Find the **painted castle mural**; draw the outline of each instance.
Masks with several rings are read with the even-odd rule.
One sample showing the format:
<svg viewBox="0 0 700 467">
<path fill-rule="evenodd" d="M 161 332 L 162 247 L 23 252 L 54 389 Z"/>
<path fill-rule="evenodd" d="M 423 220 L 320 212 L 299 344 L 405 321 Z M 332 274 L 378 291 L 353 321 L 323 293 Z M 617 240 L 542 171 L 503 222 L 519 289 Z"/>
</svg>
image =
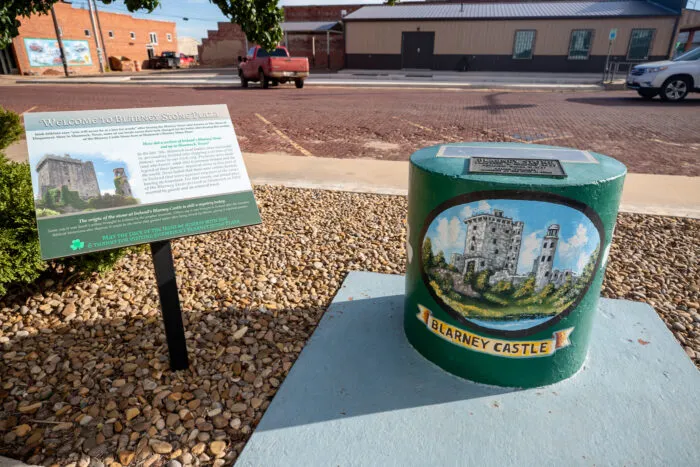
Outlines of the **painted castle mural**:
<svg viewBox="0 0 700 467">
<path fill-rule="evenodd" d="M 134 198 L 126 171 L 122 166 L 113 169 L 114 176 L 113 181 L 114 187 L 101 190 L 94 162 L 90 160 L 85 160 L 74 158 L 69 155 L 46 154 L 39 160 L 34 168 L 38 181 L 39 190 L 36 194 L 35 205 L 38 217 L 52 216 L 138 204 L 138 199 Z"/>
<path fill-rule="evenodd" d="M 483 200 L 450 207 L 435 217 L 428 228 L 422 246 L 421 261 L 430 286 L 443 304 L 456 315 L 482 327 L 504 330 L 522 330 L 545 322 L 568 308 L 587 287 L 592 278 L 599 251 L 600 239 L 596 227 L 582 212 L 561 204 L 524 200 Z"/>
</svg>

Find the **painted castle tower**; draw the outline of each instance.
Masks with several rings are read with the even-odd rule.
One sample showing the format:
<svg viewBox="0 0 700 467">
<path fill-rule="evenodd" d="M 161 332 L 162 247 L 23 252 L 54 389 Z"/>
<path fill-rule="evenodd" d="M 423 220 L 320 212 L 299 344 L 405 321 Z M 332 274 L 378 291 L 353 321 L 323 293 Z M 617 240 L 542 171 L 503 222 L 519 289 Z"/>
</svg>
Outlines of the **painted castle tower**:
<svg viewBox="0 0 700 467">
<path fill-rule="evenodd" d="M 62 156 L 47 154 L 39 162 L 36 167 L 36 171 L 38 175 L 39 189 L 39 196 L 43 198 L 47 191 L 51 189 L 60 189 L 66 185 L 70 191 L 76 191 L 81 199 L 86 200 L 99 197 L 100 193 L 95 170 L 92 162 L 72 158 L 68 155 Z"/>
<path fill-rule="evenodd" d="M 124 168 L 113 168 L 114 176 L 115 190 L 115 194 L 120 195 L 126 197 L 134 197 Z"/>
<path fill-rule="evenodd" d="M 464 273 L 472 272 L 476 273 L 486 269 L 493 271 L 504 271 L 510 276 L 515 275 L 520 251 L 524 224 L 520 221 L 515 221 L 511 218 L 504 217 L 502 210 L 494 209 L 492 213 L 477 214 L 464 220 L 467 229 L 464 252 L 461 258 L 453 258 L 453 262 L 457 262 L 460 271 Z"/>
<path fill-rule="evenodd" d="M 553 224 L 548 227 L 547 232 L 543 240 L 540 255 L 536 257 L 533 263 L 533 273 L 535 277 L 535 290 L 539 291 L 552 281 L 552 277 L 553 261 L 555 256 L 558 243 L 560 226 L 557 224 Z"/>
</svg>

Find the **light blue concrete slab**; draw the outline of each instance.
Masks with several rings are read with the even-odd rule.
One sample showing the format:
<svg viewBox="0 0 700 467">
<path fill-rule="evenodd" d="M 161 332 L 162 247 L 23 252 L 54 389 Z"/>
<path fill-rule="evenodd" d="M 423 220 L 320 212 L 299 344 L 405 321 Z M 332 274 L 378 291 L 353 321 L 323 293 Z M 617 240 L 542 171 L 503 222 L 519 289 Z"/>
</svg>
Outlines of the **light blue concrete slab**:
<svg viewBox="0 0 700 467">
<path fill-rule="evenodd" d="M 284 382 L 238 460 L 236 466 L 486 466 L 533 465 L 700 466 L 700 374 L 651 307 L 643 303 L 602 299 L 585 368 L 571 379 L 551 386 L 529 390 L 505 389 L 478 385 L 448 374 L 419 355 L 406 340 L 402 329 L 404 277 L 351 272 Z"/>
</svg>

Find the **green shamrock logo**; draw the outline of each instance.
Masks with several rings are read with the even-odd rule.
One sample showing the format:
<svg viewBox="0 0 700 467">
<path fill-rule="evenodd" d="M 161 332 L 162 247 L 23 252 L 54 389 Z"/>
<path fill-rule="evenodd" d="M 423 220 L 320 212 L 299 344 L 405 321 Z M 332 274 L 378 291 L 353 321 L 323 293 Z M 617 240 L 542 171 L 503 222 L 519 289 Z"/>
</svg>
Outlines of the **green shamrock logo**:
<svg viewBox="0 0 700 467">
<path fill-rule="evenodd" d="M 70 247 L 73 251 L 76 251 L 81 249 L 84 248 L 84 242 L 83 242 L 79 239 L 74 239 L 71 244 Z"/>
</svg>

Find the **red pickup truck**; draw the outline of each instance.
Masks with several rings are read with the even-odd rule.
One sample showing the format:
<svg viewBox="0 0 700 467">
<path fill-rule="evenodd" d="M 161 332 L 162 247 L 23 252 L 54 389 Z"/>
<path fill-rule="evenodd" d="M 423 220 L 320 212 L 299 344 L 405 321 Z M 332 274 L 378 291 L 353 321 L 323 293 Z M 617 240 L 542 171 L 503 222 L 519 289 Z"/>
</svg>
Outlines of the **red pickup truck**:
<svg viewBox="0 0 700 467">
<path fill-rule="evenodd" d="M 260 82 L 262 88 L 268 88 L 270 84 L 275 85 L 293 80 L 297 88 L 303 88 L 304 80 L 309 74 L 309 66 L 308 59 L 304 57 L 290 57 L 288 50 L 284 47 L 278 47 L 271 53 L 256 45 L 249 50 L 246 57 L 238 57 L 239 65 L 239 75 L 242 87 L 247 88 L 249 81 Z"/>
</svg>

